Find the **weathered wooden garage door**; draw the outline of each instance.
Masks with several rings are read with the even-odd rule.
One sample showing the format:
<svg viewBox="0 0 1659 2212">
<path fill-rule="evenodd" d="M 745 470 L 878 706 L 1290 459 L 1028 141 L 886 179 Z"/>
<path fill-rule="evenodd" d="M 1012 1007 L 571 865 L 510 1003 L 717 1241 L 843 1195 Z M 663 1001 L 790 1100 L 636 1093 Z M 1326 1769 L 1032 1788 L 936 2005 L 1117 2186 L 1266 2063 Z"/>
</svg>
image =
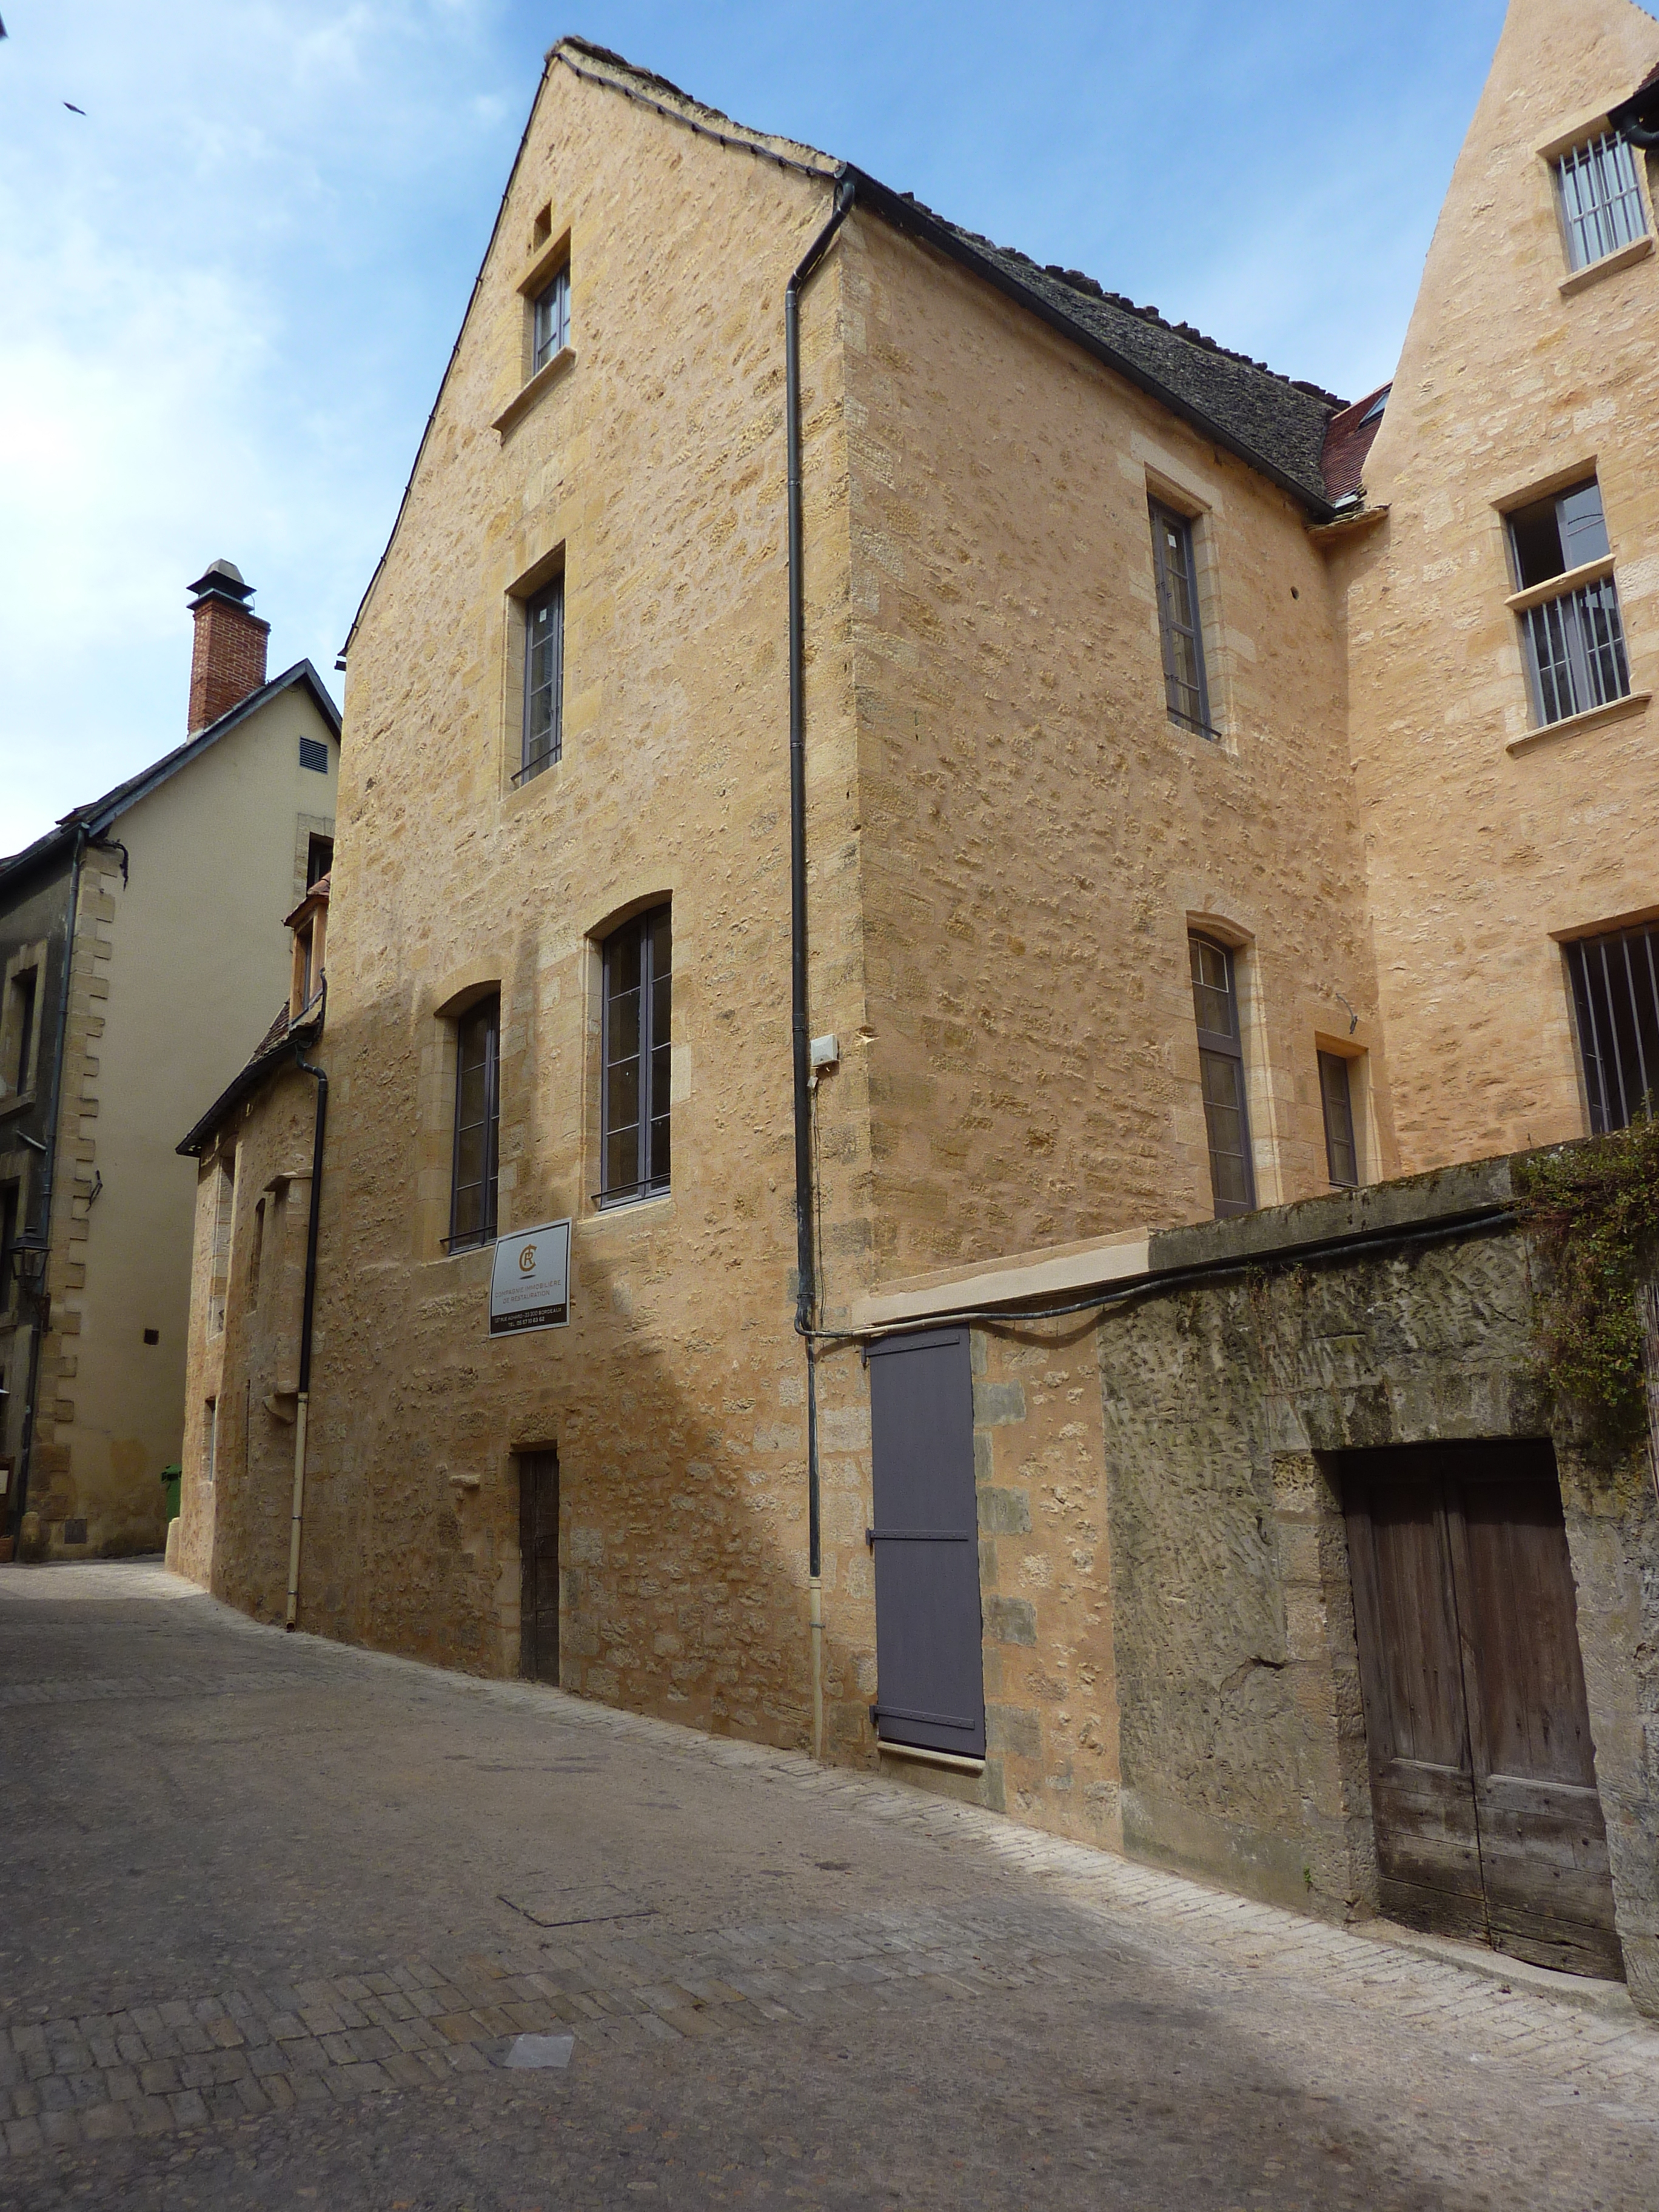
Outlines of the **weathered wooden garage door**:
<svg viewBox="0 0 1659 2212">
<path fill-rule="evenodd" d="M 875 1559 L 878 1687 L 876 1713 L 879 1735 L 889 1741 L 977 1758 L 985 1755 L 985 1729 L 969 1331 L 965 1328 L 886 1339 L 870 1346 L 874 1526 L 867 1532 Z"/>
<path fill-rule="evenodd" d="M 1486 1940 L 1502 1951 L 1566 1971 L 1622 1977 L 1602 1814 L 1595 1783 L 1571 1575 L 1553 1450 L 1547 1443 L 1516 1442 L 1348 1453 L 1340 1458 L 1383 1911 L 1419 1928 Z"/>
<path fill-rule="evenodd" d="M 559 1678 L 559 1469 L 556 1450 L 520 1454 L 521 1673 L 526 1678 L 556 1684 Z"/>
</svg>

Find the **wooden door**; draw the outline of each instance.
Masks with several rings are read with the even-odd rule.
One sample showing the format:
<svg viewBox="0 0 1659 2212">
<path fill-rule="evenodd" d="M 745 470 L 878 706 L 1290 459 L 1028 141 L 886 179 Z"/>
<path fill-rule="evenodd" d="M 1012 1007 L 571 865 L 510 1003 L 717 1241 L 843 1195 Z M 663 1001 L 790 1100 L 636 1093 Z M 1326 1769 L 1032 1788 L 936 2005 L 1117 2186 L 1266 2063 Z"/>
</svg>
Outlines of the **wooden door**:
<svg viewBox="0 0 1659 2212">
<path fill-rule="evenodd" d="M 1438 1446 L 1345 1455 L 1341 1465 L 1383 1911 L 1411 1924 L 1490 1942 L 1496 1948 L 1565 1971 L 1622 1976 L 1603 1821 L 1595 1782 L 1571 1574 L 1553 1452 L 1546 1442 Z"/>
<path fill-rule="evenodd" d="M 526 1678 L 553 1684 L 559 1682 L 559 1473 L 556 1450 L 547 1450 L 520 1455 L 521 1589 L 521 1673 Z"/>
<path fill-rule="evenodd" d="M 969 1333 L 964 1328 L 889 1338 L 870 1346 L 874 1524 L 867 1532 L 875 1562 L 878 1692 L 875 1711 L 879 1735 L 887 1741 L 982 1759 L 985 1750 L 985 1721 Z"/>
</svg>

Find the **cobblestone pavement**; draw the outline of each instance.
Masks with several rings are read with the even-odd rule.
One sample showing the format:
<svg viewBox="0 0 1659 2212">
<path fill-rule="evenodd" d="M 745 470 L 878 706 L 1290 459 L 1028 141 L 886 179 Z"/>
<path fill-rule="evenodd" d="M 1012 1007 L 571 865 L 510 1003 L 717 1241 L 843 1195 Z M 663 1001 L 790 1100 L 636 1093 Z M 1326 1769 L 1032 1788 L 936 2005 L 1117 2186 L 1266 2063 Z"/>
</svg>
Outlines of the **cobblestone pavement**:
<svg viewBox="0 0 1659 2212">
<path fill-rule="evenodd" d="M 1659 2203 L 1659 2039 L 1617 1991 L 1421 1949 L 1250 1904 L 883 1781 L 619 1714 L 535 1686 L 483 1683 L 255 1626 L 147 1565 L 0 1569 L 0 1769 L 8 1896 L 0 1919 L 0 2206 L 375 2208 L 380 2212 L 515 2212 L 619 2204 L 1208 2208 L 1654 2207 Z M 570 2035 L 568 2066 L 525 2072 L 501 2063 L 520 2033 Z"/>
</svg>

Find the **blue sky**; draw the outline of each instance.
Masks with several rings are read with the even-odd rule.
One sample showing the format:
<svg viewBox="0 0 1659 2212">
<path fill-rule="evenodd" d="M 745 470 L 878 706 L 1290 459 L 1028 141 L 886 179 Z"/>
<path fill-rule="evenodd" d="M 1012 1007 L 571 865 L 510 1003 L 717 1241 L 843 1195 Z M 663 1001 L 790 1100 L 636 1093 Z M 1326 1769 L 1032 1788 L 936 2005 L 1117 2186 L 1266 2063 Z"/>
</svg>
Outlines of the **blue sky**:
<svg viewBox="0 0 1659 2212">
<path fill-rule="evenodd" d="M 386 534 L 486 240 L 547 45 L 570 30 L 611 46 L 743 119 L 814 143 L 1036 259 L 1079 268 L 1280 368 L 1354 397 L 1391 370 L 1441 197 L 1503 21 L 1503 0 L 1164 0 L 1155 9 L 1099 0 L 1030 0 L 1018 12 L 969 0 L 844 0 L 841 6 L 661 0 L 0 0 L 9 38 L 0 45 L 0 853 L 17 848 L 183 736 L 191 633 L 183 586 L 218 554 L 234 559 L 256 586 L 276 669 L 307 654 L 327 675 Z"/>
</svg>

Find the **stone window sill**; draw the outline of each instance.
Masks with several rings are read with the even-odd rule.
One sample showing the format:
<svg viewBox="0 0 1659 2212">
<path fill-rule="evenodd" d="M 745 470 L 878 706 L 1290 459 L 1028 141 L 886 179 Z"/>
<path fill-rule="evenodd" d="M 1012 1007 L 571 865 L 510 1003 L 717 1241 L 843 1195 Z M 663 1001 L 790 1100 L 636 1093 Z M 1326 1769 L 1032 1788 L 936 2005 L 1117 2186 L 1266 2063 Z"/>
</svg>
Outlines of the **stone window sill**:
<svg viewBox="0 0 1659 2212">
<path fill-rule="evenodd" d="M 882 1757 L 939 1767 L 952 1771 L 977 1776 L 984 1771 L 986 1762 L 983 1759 L 965 1757 L 929 1748 L 901 1744 L 878 1738 L 878 1749 Z"/>
<path fill-rule="evenodd" d="M 504 441 L 509 433 L 537 404 L 546 391 L 574 365 L 576 358 L 574 349 L 568 344 L 550 360 L 522 387 L 490 425 Z"/>
<path fill-rule="evenodd" d="M 1532 730 L 1506 744 L 1506 751 L 1513 757 L 1528 751 L 1550 740 L 1582 732 L 1641 713 L 1651 701 L 1651 691 L 1635 692 L 1597 708 Z"/>
<path fill-rule="evenodd" d="M 1560 283 L 1558 289 L 1564 298 L 1573 296 L 1601 279 L 1629 267 L 1650 255 L 1655 248 L 1652 235 L 1645 235 L 1574 272 Z"/>
<path fill-rule="evenodd" d="M 1505 606 L 1517 614 L 1561 598 L 1615 574 L 1616 558 L 1609 555 L 1564 571 L 1539 583 L 1506 597 Z"/>
</svg>

